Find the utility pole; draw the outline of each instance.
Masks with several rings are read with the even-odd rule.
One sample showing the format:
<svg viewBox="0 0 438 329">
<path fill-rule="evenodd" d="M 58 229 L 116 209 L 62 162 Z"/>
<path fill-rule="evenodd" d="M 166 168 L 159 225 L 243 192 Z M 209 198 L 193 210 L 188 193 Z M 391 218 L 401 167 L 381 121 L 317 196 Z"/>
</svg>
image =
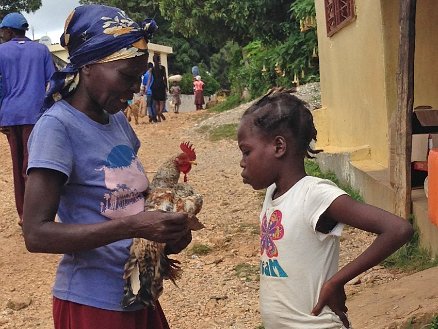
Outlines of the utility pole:
<svg viewBox="0 0 438 329">
<path fill-rule="evenodd" d="M 411 164 L 412 142 L 412 122 L 414 95 L 414 76 L 415 30 L 416 0 L 404 0 L 400 2 L 400 19 L 399 58 L 397 80 L 397 108 L 395 132 L 396 136 L 395 155 L 391 164 L 394 168 L 395 207 L 395 212 L 406 220 L 411 213 Z"/>
</svg>

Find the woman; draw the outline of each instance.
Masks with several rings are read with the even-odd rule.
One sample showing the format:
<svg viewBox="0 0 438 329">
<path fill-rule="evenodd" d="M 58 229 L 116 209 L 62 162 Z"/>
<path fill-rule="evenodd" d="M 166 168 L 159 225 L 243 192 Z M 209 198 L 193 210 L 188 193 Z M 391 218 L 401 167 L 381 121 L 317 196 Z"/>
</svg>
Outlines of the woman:
<svg viewBox="0 0 438 329">
<path fill-rule="evenodd" d="M 147 68 L 147 39 L 156 28 L 155 21 L 145 21 L 139 26 L 117 8 L 98 5 L 87 5 L 76 8 L 67 19 L 60 44 L 69 50 L 70 63 L 65 70 L 53 74 L 45 103 L 50 108 L 42 115 L 34 129 L 29 142 L 29 159 L 27 189 L 25 197 L 23 230 L 27 249 L 32 252 L 59 253 L 65 254 L 59 265 L 53 290 L 53 310 L 55 329 L 89 329 L 93 328 L 122 329 L 169 328 L 159 303 L 155 309 L 146 309 L 141 305 L 134 305 L 128 309 L 123 309 L 120 304 L 123 296 L 123 271 L 133 237 L 142 237 L 150 240 L 167 243 L 168 252 L 180 252 L 191 240 L 186 215 L 162 212 L 144 212 L 144 193 L 148 187 L 148 181 L 137 155 L 140 142 L 121 111 L 140 88 L 140 78 Z"/>
<path fill-rule="evenodd" d="M 195 78 L 195 81 L 193 82 L 194 90 L 195 101 L 194 101 L 196 108 L 196 110 L 200 110 L 203 109 L 204 99 L 203 91 L 204 89 L 204 83 L 201 79 L 201 76 L 197 75 Z"/>
<path fill-rule="evenodd" d="M 158 122 L 166 119 L 163 114 L 165 105 L 167 89 L 168 89 L 167 82 L 167 77 L 165 67 L 161 64 L 160 57 L 157 53 L 153 57 L 153 61 L 154 65 L 152 71 L 153 80 L 151 88 L 154 107 Z"/>
</svg>

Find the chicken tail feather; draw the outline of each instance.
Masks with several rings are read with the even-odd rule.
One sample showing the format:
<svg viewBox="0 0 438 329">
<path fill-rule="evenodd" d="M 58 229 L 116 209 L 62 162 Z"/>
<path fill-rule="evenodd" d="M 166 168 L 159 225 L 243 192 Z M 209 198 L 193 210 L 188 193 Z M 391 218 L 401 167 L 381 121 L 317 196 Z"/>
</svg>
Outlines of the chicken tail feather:
<svg viewBox="0 0 438 329">
<path fill-rule="evenodd" d="M 180 265 L 181 263 L 177 260 L 172 259 L 170 258 L 166 255 L 165 255 L 160 259 L 161 263 L 162 275 L 164 279 L 170 280 L 176 286 L 177 286 L 176 281 L 177 280 L 181 278 L 182 274 L 182 270 Z"/>
</svg>

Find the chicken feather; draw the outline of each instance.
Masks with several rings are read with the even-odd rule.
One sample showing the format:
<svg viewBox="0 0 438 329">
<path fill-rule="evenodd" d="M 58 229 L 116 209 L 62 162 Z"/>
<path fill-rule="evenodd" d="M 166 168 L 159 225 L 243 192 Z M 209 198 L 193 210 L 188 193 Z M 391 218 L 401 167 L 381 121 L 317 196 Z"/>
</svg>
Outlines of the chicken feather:
<svg viewBox="0 0 438 329">
<path fill-rule="evenodd" d="M 156 242 L 141 238 L 134 238 L 130 251 L 130 255 L 125 265 L 123 278 L 125 279 L 124 296 L 121 303 L 125 308 L 137 303 L 147 306 L 155 307 L 155 302 L 163 292 L 163 279 L 169 279 L 174 283 L 181 275 L 180 263 L 168 257 L 165 253 L 165 244 Z M 189 141 L 179 145 L 183 153 L 164 162 L 157 171 L 150 185 L 150 189 L 147 195 L 145 205 L 145 211 L 152 211 L 156 210 L 178 212 L 184 212 L 188 214 L 188 225 L 191 230 L 199 230 L 205 226 L 195 216 L 200 212 L 203 202 L 202 196 L 194 191 L 193 187 L 186 183 L 187 179 L 186 175 L 190 170 L 196 159 L 195 151 Z M 133 288 L 133 282 L 136 278 L 136 270 L 138 270 L 139 288 L 135 295 Z M 178 183 L 181 171 L 184 175 L 184 183 Z"/>
</svg>

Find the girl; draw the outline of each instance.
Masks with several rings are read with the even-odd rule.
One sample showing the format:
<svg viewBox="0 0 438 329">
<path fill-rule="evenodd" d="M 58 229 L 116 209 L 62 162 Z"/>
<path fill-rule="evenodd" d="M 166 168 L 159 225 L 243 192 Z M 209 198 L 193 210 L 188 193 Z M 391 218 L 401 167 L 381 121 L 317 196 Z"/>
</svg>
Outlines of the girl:
<svg viewBox="0 0 438 329">
<path fill-rule="evenodd" d="M 260 249 L 261 255 L 260 303 L 263 322 L 266 329 L 298 328 L 302 329 L 349 328 L 344 285 L 359 274 L 378 264 L 409 240 L 413 232 L 411 225 L 405 220 L 378 208 L 355 201 L 330 181 L 305 175 L 304 159 L 320 152 L 311 148 L 310 143 L 316 140 L 316 132 L 311 113 L 301 100 L 285 92 L 275 92 L 265 96 L 249 108 L 242 117 L 238 132 L 238 144 L 242 154 L 241 162 L 243 182 L 257 190 L 268 188 L 260 217 L 261 223 Z M 339 239 L 344 224 L 377 234 L 375 241 L 357 258 L 338 271 Z"/>
<path fill-rule="evenodd" d="M 179 113 L 179 108 L 181 104 L 181 89 L 177 81 L 173 81 L 172 86 L 170 89 L 170 93 L 172 97 L 172 102 L 174 106 L 174 113 Z"/>
<path fill-rule="evenodd" d="M 140 88 L 140 78 L 147 68 L 147 39 L 154 30 L 155 21 L 145 20 L 140 27 L 118 8 L 96 5 L 85 5 L 76 8 L 67 19 L 60 43 L 69 51 L 70 65 L 52 76 L 45 103 L 50 108 L 41 116 L 32 133 L 29 143 L 29 164 L 25 198 L 23 230 L 26 246 L 30 252 L 59 253 L 64 255 L 59 265 L 53 289 L 54 329 L 169 329 L 168 323 L 158 302 L 156 308 L 145 308 L 137 303 L 128 309 L 122 308 L 121 303 L 124 293 L 124 268 L 134 236 L 154 241 L 167 243 L 170 252 L 180 252 L 192 239 L 187 227 L 187 215 L 154 211 L 144 212 L 145 194 L 149 183 L 137 154 L 141 143 L 121 111 Z"/>
</svg>

